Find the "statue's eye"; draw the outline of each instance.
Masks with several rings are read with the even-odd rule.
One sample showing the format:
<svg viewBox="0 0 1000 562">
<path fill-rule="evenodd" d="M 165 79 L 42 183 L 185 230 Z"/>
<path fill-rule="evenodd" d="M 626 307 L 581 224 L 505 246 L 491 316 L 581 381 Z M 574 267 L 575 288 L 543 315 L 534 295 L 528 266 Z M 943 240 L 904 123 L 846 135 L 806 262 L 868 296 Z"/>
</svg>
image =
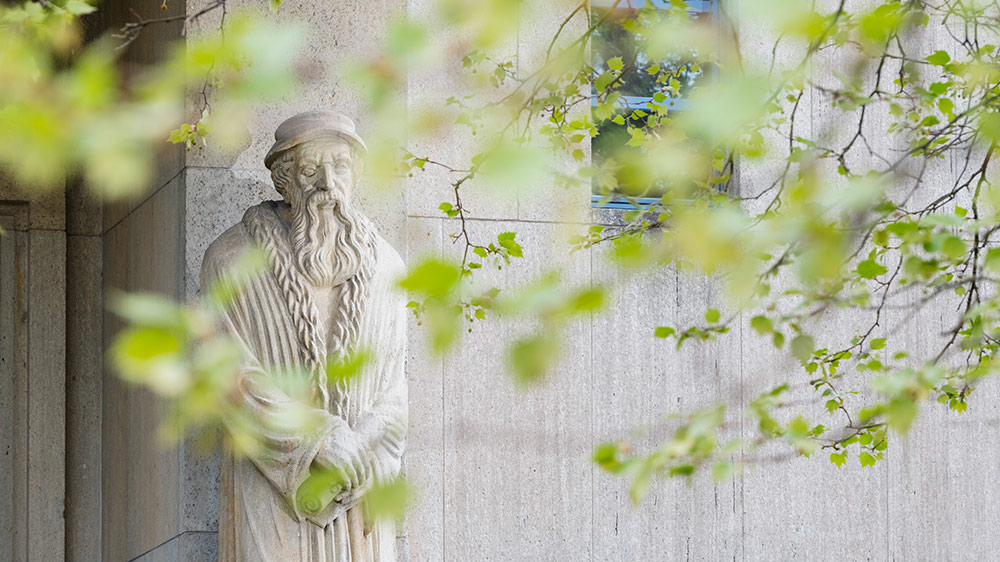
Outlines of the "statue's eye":
<svg viewBox="0 0 1000 562">
<path fill-rule="evenodd" d="M 337 163 L 336 167 L 337 171 L 342 172 L 343 172 L 349 169 L 349 167 L 347 163 L 342 161 Z"/>
<path fill-rule="evenodd" d="M 312 166 L 303 166 L 300 171 L 303 176 L 310 177 L 314 175 L 316 171 L 316 167 Z"/>
</svg>

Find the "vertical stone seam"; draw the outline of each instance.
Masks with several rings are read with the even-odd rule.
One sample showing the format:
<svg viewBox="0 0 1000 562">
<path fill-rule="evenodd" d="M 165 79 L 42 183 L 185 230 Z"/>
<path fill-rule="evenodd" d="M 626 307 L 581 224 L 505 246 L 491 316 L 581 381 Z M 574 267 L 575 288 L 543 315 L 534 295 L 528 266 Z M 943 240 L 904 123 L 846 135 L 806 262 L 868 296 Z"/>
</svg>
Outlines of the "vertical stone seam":
<svg viewBox="0 0 1000 562">
<path fill-rule="evenodd" d="M 442 561 L 447 562 L 447 512 L 446 508 L 447 502 L 447 492 L 445 488 L 447 480 L 447 459 L 448 447 L 446 438 L 447 434 L 447 424 L 446 411 L 447 397 L 446 392 L 447 388 L 446 381 L 447 372 L 443 356 L 437 359 L 440 365 L 442 397 L 441 414 L 442 425 L 441 436 L 442 463 L 441 516 L 442 534 L 441 545 Z M 444 252 L 444 219 L 440 218 L 435 221 L 437 225 L 438 249 L 438 257 L 442 259 Z"/>
<path fill-rule="evenodd" d="M 589 333 L 590 361 L 589 367 L 590 375 L 590 406 L 589 410 L 590 426 L 590 452 L 594 452 L 595 444 L 595 398 L 594 347 L 594 312 L 590 311 Z M 594 562 L 594 547 L 596 539 L 595 506 L 595 464 L 592 460 L 590 464 L 591 488 L 591 518 L 590 522 L 591 532 L 591 541 L 589 549 L 591 562 Z M 588 253 L 588 258 L 590 289 L 594 287 L 594 271 L 593 267 L 594 253 L 593 247 L 587 249 Z"/>
<path fill-rule="evenodd" d="M 179 184 L 174 195 L 174 201 L 172 207 L 176 209 L 175 249 L 179 255 L 174 262 L 176 268 L 175 279 L 174 298 L 181 303 L 186 303 L 186 256 L 186 213 L 187 209 L 186 174 L 187 165 L 183 165 L 174 176 L 158 189 L 158 191 L 176 180 Z M 185 492 L 187 477 L 187 466 L 184 453 L 189 444 L 186 438 L 180 441 L 174 448 L 174 462 L 177 469 L 177 481 L 176 498 L 177 508 L 175 529 L 177 533 L 176 538 L 188 531 L 186 527 L 188 506 L 185 500 Z"/>
<path fill-rule="evenodd" d="M 30 289 L 32 278 L 30 265 L 31 261 L 31 235 L 30 230 L 25 234 L 24 255 L 22 273 L 27 282 L 21 284 L 20 290 L 22 299 L 16 312 L 23 314 L 23 328 L 25 332 L 25 349 L 22 353 L 26 364 L 22 372 L 25 377 L 24 422 L 24 428 L 23 439 L 25 487 L 24 491 L 25 511 L 25 553 L 30 561 L 32 554 L 31 544 L 30 513 L 32 509 L 30 498 L 31 480 L 31 455 L 30 442 L 31 420 L 31 362 L 30 357 L 32 329 L 31 324 Z M 15 261 L 17 261 L 17 255 L 15 246 Z"/>
</svg>

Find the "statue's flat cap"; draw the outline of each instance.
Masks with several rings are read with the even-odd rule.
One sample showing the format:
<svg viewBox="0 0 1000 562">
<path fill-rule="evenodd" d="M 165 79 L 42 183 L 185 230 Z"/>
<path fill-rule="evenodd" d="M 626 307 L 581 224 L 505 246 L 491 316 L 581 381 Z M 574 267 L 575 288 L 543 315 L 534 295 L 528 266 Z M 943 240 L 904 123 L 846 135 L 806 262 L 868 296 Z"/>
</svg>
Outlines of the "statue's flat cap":
<svg viewBox="0 0 1000 562">
<path fill-rule="evenodd" d="M 266 168 L 270 169 L 275 158 L 281 153 L 302 143 L 319 138 L 332 135 L 338 135 L 353 143 L 364 152 L 368 152 L 364 142 L 357 133 L 354 122 L 344 114 L 331 111 L 309 111 L 293 116 L 279 125 L 275 131 L 275 142 L 265 157 L 264 162 Z"/>
</svg>

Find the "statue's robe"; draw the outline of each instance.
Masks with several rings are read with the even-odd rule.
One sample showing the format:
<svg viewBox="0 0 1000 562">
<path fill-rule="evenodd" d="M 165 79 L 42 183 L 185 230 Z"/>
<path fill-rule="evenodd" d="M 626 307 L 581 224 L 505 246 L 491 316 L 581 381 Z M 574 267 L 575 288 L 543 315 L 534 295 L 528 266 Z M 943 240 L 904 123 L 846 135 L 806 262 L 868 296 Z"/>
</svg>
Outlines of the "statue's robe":
<svg viewBox="0 0 1000 562">
<path fill-rule="evenodd" d="M 296 504 L 296 492 L 309 475 L 314 459 L 331 437 L 347 428 L 360 434 L 370 446 L 369 462 L 375 482 L 390 480 L 399 475 L 407 425 L 407 395 L 404 371 L 405 345 L 405 299 L 393 286 L 405 268 L 395 250 L 372 229 L 370 276 L 354 343 L 372 353 L 361 373 L 339 386 L 331 385 L 326 407 L 315 408 L 318 420 L 316 431 L 306 433 L 265 426 L 260 453 L 248 459 L 225 453 L 221 467 L 220 562 L 395 562 L 395 525 L 388 520 L 366 521 L 359 499 L 332 504 L 318 516 Z M 225 313 L 226 327 L 243 347 L 246 356 L 237 394 L 251 416 L 263 421 L 274 409 L 293 400 L 282 388 L 296 388 L 295 381 L 280 381 L 281 377 L 295 376 L 309 378 L 316 373 L 315 361 L 302 346 L 294 318 L 295 305 L 287 302 L 273 258 L 271 268 L 242 285 Z M 286 226 L 275 213 L 279 202 L 266 202 L 248 210 L 243 220 L 220 236 L 206 252 L 202 269 L 202 291 L 230 269 L 250 248 L 264 246 L 279 252 L 290 252 Z M 306 380 L 306 386 L 319 384 L 314 380 Z"/>
</svg>

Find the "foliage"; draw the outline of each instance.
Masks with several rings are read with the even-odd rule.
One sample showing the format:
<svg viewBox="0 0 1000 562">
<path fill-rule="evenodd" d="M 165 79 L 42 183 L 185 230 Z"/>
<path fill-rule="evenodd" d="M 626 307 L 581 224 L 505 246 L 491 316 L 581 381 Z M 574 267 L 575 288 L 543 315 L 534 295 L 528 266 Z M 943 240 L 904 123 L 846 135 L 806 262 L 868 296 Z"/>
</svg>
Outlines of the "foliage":
<svg viewBox="0 0 1000 562">
<path fill-rule="evenodd" d="M 43 189 L 61 185 L 69 174 L 81 174 L 93 191 L 111 200 L 141 191 L 150 181 L 154 155 L 165 139 L 193 146 L 203 144 L 208 129 L 224 133 L 245 120 L 248 102 L 283 95 L 294 83 L 286 61 L 299 45 L 299 32 L 293 27 L 281 27 L 236 13 L 227 19 L 225 31 L 197 37 L 180 46 L 164 45 L 162 63 L 134 72 L 126 72 L 119 63 L 121 41 L 108 36 L 84 45 L 78 17 L 97 9 L 85 0 L 67 0 L 55 2 L 24 2 L 0 7 L 0 165 L 23 186 Z M 198 86 L 205 100 L 201 120 L 182 125 L 185 91 Z M 217 110 L 210 120 L 210 87 L 219 92 L 213 103 Z M 233 134 L 219 134 L 219 142 L 234 142 Z"/>
<path fill-rule="evenodd" d="M 1000 204 L 990 165 L 1000 133 L 996 40 L 1000 14 L 993 4 L 920 1 L 816 5 L 755 0 L 731 15 L 725 4 L 708 18 L 678 0 L 662 8 L 588 10 L 586 3 L 570 7 L 536 64 L 505 56 L 503 45 L 469 50 L 461 61 L 469 93 L 448 98 L 448 119 L 478 140 L 468 159 L 448 161 L 433 154 L 404 151 L 402 171 L 410 175 L 442 171 L 451 176 L 454 196 L 439 209 L 456 223 L 455 241 L 466 247 L 461 264 L 453 264 L 446 279 L 424 278 L 424 285 L 452 288 L 429 300 L 416 293 L 411 308 L 422 314 L 437 302 L 446 302 L 437 315 L 482 320 L 454 279 L 492 279 L 467 266 L 469 251 L 485 244 L 469 232 L 467 193 L 477 185 L 517 185 L 528 172 L 530 185 L 593 185 L 603 202 L 624 198 L 640 208 L 624 213 L 625 227 L 594 225 L 570 240 L 569 252 L 608 244 L 612 258 L 627 271 L 667 268 L 710 276 L 731 296 L 724 313 L 710 307 L 701 326 L 660 326 L 650 337 L 675 339 L 677 345 L 716 340 L 741 323 L 799 362 L 801 374 L 743 404 L 725 404 L 672 418 L 678 429 L 653 452 L 634 451 L 629 440 L 600 446 L 594 459 L 607 470 L 632 476 L 637 500 L 653 475 L 687 476 L 706 466 L 716 478 L 727 478 L 767 443 L 785 442 L 792 453 L 809 456 L 822 449 L 837 467 L 855 456 L 863 467 L 884 459 L 890 431 L 906 433 L 929 398 L 961 413 L 980 378 L 994 374 L 999 300 L 993 289 L 1000 253 L 992 247 Z M 935 349 L 908 349 L 887 323 L 887 310 L 908 309 L 910 316 L 947 302 L 959 306 L 946 335 Z M 517 380 L 540 380 L 556 361 L 559 324 L 510 345 L 510 367 Z M 757 440 L 730 439 L 725 414 L 743 412 L 760 429 Z M 773 42 L 769 58 L 741 48 L 740 33 L 751 29 Z M 948 186 L 931 180 L 945 158 L 959 158 L 961 170 Z M 854 319 L 854 333 L 842 340 L 822 326 L 833 315 Z M 803 380 L 826 414 L 795 406 Z M 412 71 L 420 64 L 383 52 L 378 64 Z M 418 35 L 463 45 L 429 20 Z M 442 335 L 433 329 L 439 351 L 456 344 L 457 322 Z M 932 45 L 920 40 L 931 29 L 947 29 L 953 39 Z M 556 294 L 561 283 L 549 272 L 538 282 Z M 571 174 L 561 165 L 535 166 L 537 161 L 577 163 Z M 806 102 L 823 110 L 804 123 Z M 367 88 L 380 80 L 374 72 L 360 73 Z M 508 297 L 495 290 L 486 311 Z M 517 173 L 509 169 L 516 161 L 527 162 Z M 418 263 L 414 274 L 431 272 Z M 634 101 L 643 89 L 649 100 Z"/>
<path fill-rule="evenodd" d="M 507 344 L 510 369 L 519 383 L 540 382 L 557 362 L 564 331 L 573 318 L 600 313 L 612 287 L 580 286 L 547 261 L 530 284 L 501 290 L 497 272 L 519 267 L 537 250 L 512 231 L 485 238 L 474 227 L 470 191 L 525 186 L 589 186 L 602 202 L 631 201 L 622 226 L 587 225 L 562 248 L 566 254 L 603 246 L 624 273 L 663 268 L 707 276 L 725 289 L 730 301 L 710 307 L 699 325 L 662 325 L 645 337 L 673 340 L 680 351 L 740 331 L 757 335 L 796 361 L 800 371 L 743 403 L 724 403 L 667 418 L 674 430 L 652 451 L 635 449 L 629 439 L 601 445 L 594 455 L 600 467 L 633 478 L 633 500 L 639 501 L 655 476 L 690 476 L 705 468 L 716 478 L 729 478 L 766 445 L 781 443 L 789 455 L 821 455 L 837 467 L 854 461 L 868 468 L 884 458 L 891 433 L 906 433 L 930 399 L 961 414 L 980 379 L 994 374 L 1000 334 L 1000 299 L 994 289 L 1000 258 L 994 239 L 1000 223 L 1000 194 L 991 165 L 1000 135 L 1000 76 L 997 46 L 1000 13 L 994 3 L 939 0 L 813 3 L 751 0 L 730 14 L 726 2 L 708 18 L 681 0 L 657 8 L 589 10 L 587 2 L 565 7 L 539 52 L 510 54 L 519 19 L 530 17 L 532 6 L 518 0 L 441 0 L 423 17 L 394 19 L 377 54 L 343 69 L 371 102 L 370 168 L 381 183 L 404 177 L 445 178 L 451 190 L 439 207 L 458 250 L 415 261 L 399 286 L 411 293 L 410 309 L 427 325 L 433 350 L 445 354 L 478 322 L 511 319 L 530 328 Z M 28 3 L 0 12 L 4 33 L 0 45 L 0 163 L 25 183 L 54 184 L 68 171 L 82 170 L 91 183 L 112 196 L 142 183 L 149 173 L 143 150 L 176 126 L 169 140 L 197 146 L 211 122 L 180 123 L 168 94 L 199 83 L 234 93 L 238 101 L 278 93 L 286 78 L 283 54 L 271 52 L 258 23 L 235 24 L 226 41 L 207 38 L 123 90 L 107 42 L 80 49 L 73 16 L 92 9 L 81 1 Z M 199 312 L 173 310 L 158 300 L 129 300 L 122 310 L 133 323 L 113 351 L 124 375 L 175 399 L 184 412 L 191 389 L 206 388 L 205 404 L 223 402 L 229 368 L 212 367 L 232 355 L 224 345 L 214 350 Z M 937 347 L 911 348 L 886 324 L 889 309 L 915 314 L 946 302 L 958 307 Z M 463 89 L 414 108 L 402 97 L 409 76 L 451 60 Z M 438 155 L 419 147 L 444 132 L 470 139 L 467 153 Z M 768 57 L 744 47 L 741 34 L 752 33 L 772 44 Z M 822 327 L 833 315 L 855 321 L 847 338 Z M 731 436 L 734 416 L 757 428 L 753 439 Z M 952 39 L 931 45 L 921 39 L 932 29 L 945 30 Z M 958 172 L 943 183 L 938 172 L 946 158 L 957 163 Z M 806 387 L 819 411 L 802 407 L 795 390 Z M 131 173 L 110 178 L 109 161 Z M 192 346 L 197 339 L 209 350 L 199 355 Z M 244 75 L 249 60 L 259 72 Z"/>
</svg>

